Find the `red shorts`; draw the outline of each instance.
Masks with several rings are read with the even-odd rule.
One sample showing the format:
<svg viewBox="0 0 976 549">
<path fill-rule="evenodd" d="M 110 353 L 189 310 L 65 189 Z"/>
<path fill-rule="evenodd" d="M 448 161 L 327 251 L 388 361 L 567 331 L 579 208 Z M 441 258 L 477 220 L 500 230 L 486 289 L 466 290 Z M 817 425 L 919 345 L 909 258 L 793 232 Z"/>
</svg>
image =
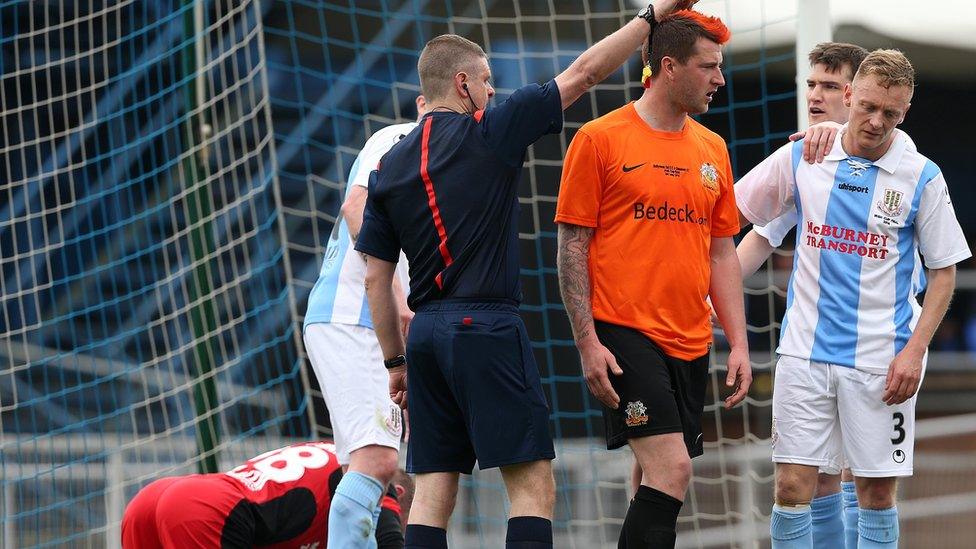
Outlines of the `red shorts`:
<svg viewBox="0 0 976 549">
<path fill-rule="evenodd" d="M 200 475 L 164 478 L 151 483 L 138 493 L 126 509 L 122 521 L 122 545 L 124 549 L 213 549 L 239 546 L 232 540 L 222 539 L 227 521 L 233 509 L 244 497 L 231 479 L 222 476 Z M 244 531 L 240 528 L 227 529 L 233 534 L 249 535 L 247 525 L 241 525 Z M 243 539 L 241 547 L 250 547 L 251 543 Z"/>
</svg>

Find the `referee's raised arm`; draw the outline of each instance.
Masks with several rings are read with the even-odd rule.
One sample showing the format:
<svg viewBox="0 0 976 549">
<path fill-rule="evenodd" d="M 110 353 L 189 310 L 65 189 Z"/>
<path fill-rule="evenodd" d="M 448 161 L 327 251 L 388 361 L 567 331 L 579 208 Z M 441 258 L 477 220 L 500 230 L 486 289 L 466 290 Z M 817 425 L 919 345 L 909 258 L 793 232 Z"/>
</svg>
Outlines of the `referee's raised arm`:
<svg viewBox="0 0 976 549">
<path fill-rule="evenodd" d="M 585 51 L 564 71 L 554 78 L 560 94 L 563 111 L 572 104 L 590 88 L 602 81 L 623 64 L 630 55 L 643 43 L 658 21 L 671 12 L 692 7 L 699 0 L 661 0 L 640 11 L 637 16 L 623 27 L 599 41 Z"/>
</svg>

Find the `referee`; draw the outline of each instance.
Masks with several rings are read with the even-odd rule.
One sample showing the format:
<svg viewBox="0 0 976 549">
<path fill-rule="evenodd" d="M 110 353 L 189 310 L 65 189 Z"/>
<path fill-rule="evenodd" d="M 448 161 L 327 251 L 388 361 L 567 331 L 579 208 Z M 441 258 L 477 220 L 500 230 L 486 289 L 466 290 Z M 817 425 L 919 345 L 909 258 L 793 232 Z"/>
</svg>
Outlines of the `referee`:
<svg viewBox="0 0 976 549">
<path fill-rule="evenodd" d="M 562 131 L 562 111 L 618 67 L 640 46 L 656 23 L 654 7 L 648 6 L 633 20 L 583 53 L 568 69 L 545 84 L 523 86 L 497 107 L 487 108 L 494 91 L 488 59 L 480 46 L 457 35 L 442 35 L 430 41 L 419 56 L 418 69 L 422 91 L 429 109 L 418 127 L 387 153 L 372 178 L 357 250 L 367 255 L 366 286 L 374 327 L 390 372 L 391 397 L 405 408 L 409 395 L 411 432 L 408 444 L 407 471 L 417 474 L 414 507 L 406 532 L 406 548 L 446 548 L 446 529 L 455 501 L 460 473 L 470 474 L 476 461 L 481 469 L 500 467 L 511 504 L 506 543 L 507 548 L 552 548 L 552 518 L 555 493 L 551 464 L 554 454 L 549 428 L 549 412 L 526 331 L 519 315 L 518 181 L 527 147 L 546 134 Z M 401 248 L 410 262 L 410 307 L 416 312 L 404 353 L 391 283 Z M 657 18 L 694 3 L 688 0 L 662 0 L 657 7 Z"/>
</svg>

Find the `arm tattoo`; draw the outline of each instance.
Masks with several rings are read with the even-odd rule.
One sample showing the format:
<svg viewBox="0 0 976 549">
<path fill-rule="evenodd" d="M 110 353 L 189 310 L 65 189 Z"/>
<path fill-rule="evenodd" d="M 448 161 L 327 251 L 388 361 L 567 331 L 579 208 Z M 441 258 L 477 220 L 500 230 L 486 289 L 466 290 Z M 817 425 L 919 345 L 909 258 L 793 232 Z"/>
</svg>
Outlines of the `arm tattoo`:
<svg viewBox="0 0 976 549">
<path fill-rule="evenodd" d="M 558 238 L 557 264 L 560 292 L 577 342 L 591 335 L 593 328 L 593 320 L 590 293 L 590 275 L 588 265 L 589 246 L 594 231 L 592 228 L 569 224 L 561 223 L 558 226 Z"/>
</svg>

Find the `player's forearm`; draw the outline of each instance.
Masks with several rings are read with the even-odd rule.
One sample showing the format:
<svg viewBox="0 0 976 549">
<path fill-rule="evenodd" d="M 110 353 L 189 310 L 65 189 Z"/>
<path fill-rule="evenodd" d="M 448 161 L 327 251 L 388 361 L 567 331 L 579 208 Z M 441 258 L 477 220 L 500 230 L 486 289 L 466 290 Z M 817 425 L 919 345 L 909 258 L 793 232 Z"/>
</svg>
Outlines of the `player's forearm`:
<svg viewBox="0 0 976 549">
<path fill-rule="evenodd" d="M 599 41 L 585 51 L 563 72 L 554 78 L 561 96 L 563 109 L 567 108 L 589 89 L 602 81 L 625 62 L 643 42 L 648 35 L 650 28 L 646 21 L 635 17 L 623 27 Z"/>
<path fill-rule="evenodd" d="M 366 188 L 356 185 L 352 185 L 349 190 L 347 196 L 340 209 L 340 213 L 347 225 L 351 238 L 354 243 L 357 239 L 363 222 L 363 216 L 368 192 Z"/>
<path fill-rule="evenodd" d="M 407 300 L 407 293 L 402 284 L 399 275 L 394 275 L 392 282 L 392 288 L 394 295 L 394 300 L 399 310 L 403 311 L 408 309 Z M 398 269 L 400 268 L 398 264 Z"/>
<path fill-rule="evenodd" d="M 956 268 L 954 265 L 947 268 L 927 270 L 928 283 L 919 320 L 907 344 L 905 349 L 920 356 L 924 355 L 938 327 L 941 323 L 949 307 L 956 283 Z"/>
<path fill-rule="evenodd" d="M 367 271 L 365 279 L 365 286 L 373 327 L 382 351 L 384 358 L 391 358 L 404 353 L 404 344 L 399 327 L 399 319 L 396 299 L 393 289 L 393 277 L 395 270 L 395 264 L 367 256 Z"/>
<path fill-rule="evenodd" d="M 746 324 L 745 320 L 741 270 L 732 239 L 713 239 L 711 258 L 711 276 L 709 292 L 713 306 L 731 347 L 747 350 Z"/>
<path fill-rule="evenodd" d="M 590 293 L 590 281 L 588 261 L 589 247 L 593 232 L 592 228 L 563 223 L 558 225 L 557 242 L 557 266 L 560 292 L 570 320 L 577 347 L 596 341 Z"/>
<path fill-rule="evenodd" d="M 767 239 L 752 229 L 745 236 L 736 248 L 736 252 L 739 261 L 741 272 L 741 276 L 743 280 L 753 275 L 763 264 L 769 257 L 774 249 Z"/>
<path fill-rule="evenodd" d="M 621 66 L 634 51 L 642 45 L 650 31 L 650 27 L 644 19 L 635 17 L 621 28 L 601 40 L 586 50 L 563 72 L 554 78 L 559 90 L 564 110 L 576 101 L 586 91 L 606 78 Z M 672 12 L 692 6 L 698 0 L 656 0 L 654 4 L 655 19 L 659 21 Z"/>
</svg>

